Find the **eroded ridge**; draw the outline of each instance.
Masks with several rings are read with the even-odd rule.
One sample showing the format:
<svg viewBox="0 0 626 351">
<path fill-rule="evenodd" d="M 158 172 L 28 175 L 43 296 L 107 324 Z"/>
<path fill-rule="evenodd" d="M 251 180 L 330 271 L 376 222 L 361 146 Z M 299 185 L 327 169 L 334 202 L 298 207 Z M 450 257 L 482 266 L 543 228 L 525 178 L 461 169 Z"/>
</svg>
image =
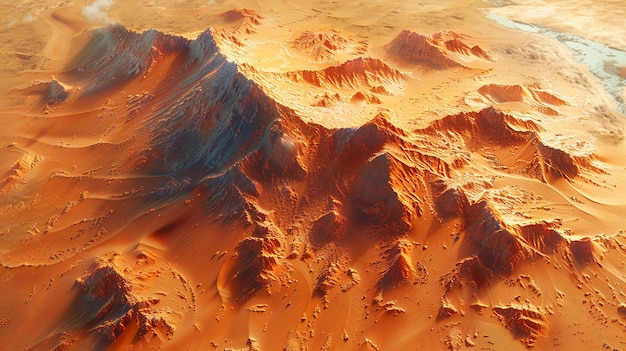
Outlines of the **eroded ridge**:
<svg viewBox="0 0 626 351">
<path fill-rule="evenodd" d="M 193 39 L 152 30 L 138 33 L 117 24 L 83 33 L 86 45 L 65 69 L 14 93 L 28 97 L 31 105 L 22 138 L 9 146 L 0 179 L 0 192 L 13 202 L 2 208 L 7 228 L 0 228 L 2 277 L 29 280 L 30 272 L 53 272 L 55 280 L 16 291 L 29 310 L 42 311 L 37 299 L 70 293 L 57 326 L 43 326 L 24 341 L 10 340 L 24 348 L 183 348 L 190 345 L 203 349 L 410 349 L 418 339 L 428 348 L 512 347 L 552 347 L 563 318 L 581 306 L 612 333 L 624 330 L 624 295 L 619 274 L 625 247 L 620 201 L 596 194 L 623 189 L 615 161 L 595 145 L 559 140 L 547 124 L 575 110 L 578 98 L 530 83 L 506 84 L 489 82 L 492 67 L 507 51 L 495 45 L 493 54 L 473 44 L 475 38 L 445 30 L 428 36 L 405 30 L 394 39 L 378 37 L 379 47 L 355 40 L 343 30 L 297 30 L 282 42 L 287 57 L 297 51 L 311 68 L 284 66 L 274 70 L 236 62 L 241 50 L 254 50 L 254 43 L 277 19 L 262 11 L 236 10 L 217 14 L 230 29 L 206 30 Z M 444 88 L 463 79 L 470 80 L 455 112 L 415 113 L 429 98 L 412 98 L 409 94 Z M 0 336 L 6 336 L 3 325 L 34 325 L 34 313 L 0 320 Z M 244 37 L 236 50 L 221 41 Z M 405 323 L 416 327 L 408 330 L 390 327 Z M 410 115 L 412 123 L 395 123 Z M 38 215 L 26 222 L 26 212 Z"/>
<path fill-rule="evenodd" d="M 125 333 L 142 342 L 150 343 L 154 338 L 162 342 L 173 338 L 177 328 L 189 315 L 193 315 L 195 306 L 195 296 L 186 278 L 174 270 L 167 264 L 157 262 L 157 256 L 147 251 L 138 251 L 131 257 L 125 257 L 119 253 L 112 253 L 96 261 L 90 272 L 77 280 L 75 289 L 79 292 L 75 303 L 78 309 L 76 319 L 79 329 L 91 335 L 100 345 L 111 345 Z M 173 310 L 178 312 L 173 314 Z"/>
<path fill-rule="evenodd" d="M 431 35 L 424 35 L 413 32 L 409 30 L 404 30 L 385 46 L 388 53 L 397 59 L 408 63 L 423 64 L 442 69 L 454 67 L 467 67 L 473 60 L 492 60 L 488 53 L 478 46 L 471 47 L 464 42 L 464 38 L 460 35 L 452 31 L 443 31 L 434 33 Z"/>
</svg>

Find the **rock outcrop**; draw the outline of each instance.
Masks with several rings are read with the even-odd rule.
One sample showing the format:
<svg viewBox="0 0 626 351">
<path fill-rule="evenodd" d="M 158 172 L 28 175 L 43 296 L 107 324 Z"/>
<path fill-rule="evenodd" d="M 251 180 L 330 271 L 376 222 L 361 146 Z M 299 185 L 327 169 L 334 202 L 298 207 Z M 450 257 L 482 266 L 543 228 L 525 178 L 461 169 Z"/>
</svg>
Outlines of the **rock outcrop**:
<svg viewBox="0 0 626 351">
<path fill-rule="evenodd" d="M 441 69 L 456 67 L 465 67 L 468 60 L 491 60 L 490 55 L 478 46 L 469 47 L 464 41 L 462 36 L 452 31 L 441 31 L 428 36 L 409 31 L 410 30 L 404 30 L 389 43 L 385 47 L 388 53 L 399 60 L 409 63 L 426 65 Z"/>
</svg>

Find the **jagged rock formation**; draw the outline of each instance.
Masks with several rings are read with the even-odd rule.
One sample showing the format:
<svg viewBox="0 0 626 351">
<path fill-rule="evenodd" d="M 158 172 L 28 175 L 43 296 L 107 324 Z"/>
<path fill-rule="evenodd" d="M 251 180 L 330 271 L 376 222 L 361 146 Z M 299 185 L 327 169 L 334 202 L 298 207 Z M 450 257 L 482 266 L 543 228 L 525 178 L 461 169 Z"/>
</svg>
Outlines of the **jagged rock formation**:
<svg viewBox="0 0 626 351">
<path fill-rule="evenodd" d="M 395 190 L 392 184 L 391 173 L 393 160 L 389 154 L 383 153 L 375 156 L 366 163 L 354 179 L 351 188 L 351 193 L 350 198 L 353 204 L 356 220 L 360 222 L 367 222 L 380 225 L 387 225 L 391 233 L 402 232 L 407 231 L 410 225 L 410 208 L 405 205 L 400 199 L 399 192 Z"/>
<path fill-rule="evenodd" d="M 442 299 L 437 318 L 442 319 L 449 317 L 450 317 L 459 313 L 458 309 L 448 301 L 444 299 Z"/>
<path fill-rule="evenodd" d="M 412 258 L 412 244 L 407 240 L 401 239 L 392 248 L 388 250 L 388 267 L 383 274 L 379 282 L 379 286 L 383 287 L 388 286 L 392 287 L 405 282 L 413 282 L 416 276 L 416 270 L 415 270 Z"/>
<path fill-rule="evenodd" d="M 61 82 L 53 76 L 49 81 L 38 81 L 23 89 L 15 89 L 14 91 L 29 95 L 39 96 L 39 101 L 42 106 L 43 113 L 48 113 L 52 107 L 67 100 L 72 89 L 66 84 Z"/>
<path fill-rule="evenodd" d="M 240 242 L 235 249 L 234 257 L 236 261 L 234 272 L 231 278 L 239 285 L 244 297 L 246 297 L 262 288 L 266 289 L 270 292 L 277 289 L 281 279 L 280 265 L 281 251 L 280 243 L 278 239 L 270 236 L 264 237 L 250 237 L 245 239 Z"/>
<path fill-rule="evenodd" d="M 342 213 L 342 206 L 337 200 L 335 203 L 335 208 L 317 218 L 312 224 L 311 237 L 312 242 L 315 247 L 319 247 L 326 243 L 334 241 L 342 237 L 345 232 L 347 221 L 345 217 Z"/>
<path fill-rule="evenodd" d="M 466 230 L 469 238 L 476 247 L 481 264 L 493 271 L 506 273 L 510 273 L 519 265 L 535 257 L 535 250 L 518 238 L 514 229 L 508 227 L 489 206 L 484 200 L 467 207 L 464 211 L 464 215 L 467 221 L 467 225 Z"/>
<path fill-rule="evenodd" d="M 437 68 L 466 67 L 468 60 L 491 60 L 490 55 L 478 46 L 469 47 L 463 40 L 462 36 L 452 31 L 443 31 L 435 33 L 429 36 L 422 35 L 408 30 L 404 30 L 389 43 L 385 47 L 388 53 L 398 59 L 408 63 L 429 65 Z"/>
<path fill-rule="evenodd" d="M 568 105 L 570 104 L 568 102 L 547 91 L 543 90 L 538 86 L 509 85 L 489 84 L 481 87 L 478 91 L 483 95 L 490 98 L 494 102 L 504 102 L 515 101 L 519 102 L 531 99 L 538 103 L 550 104 L 555 106 Z"/>
<path fill-rule="evenodd" d="M 483 96 L 487 103 L 494 104 L 499 104 L 512 102 L 517 103 L 522 103 L 529 106 L 540 113 L 550 116 L 555 116 L 559 115 L 558 108 L 562 106 L 569 106 L 570 104 L 565 100 L 543 89 L 537 85 L 526 86 L 522 85 L 512 85 L 490 84 L 485 85 L 478 89 L 478 93 Z"/>
<path fill-rule="evenodd" d="M 67 76 L 73 78 L 69 82 L 77 81 L 85 87 L 81 95 L 92 94 L 120 84 L 129 79 L 143 75 L 150 71 L 154 64 L 158 63 L 164 55 L 183 48 L 190 42 L 182 37 L 168 35 L 156 30 L 152 30 L 142 33 L 133 32 L 120 25 L 114 25 L 104 28 L 95 30 L 90 41 L 71 64 Z"/>
<path fill-rule="evenodd" d="M 315 97 L 319 99 L 312 105 L 315 106 L 320 107 L 324 107 L 328 108 L 333 106 L 335 103 L 342 102 L 343 98 L 337 93 L 333 94 L 324 93 L 323 95 L 317 97 Z"/>
<path fill-rule="evenodd" d="M 529 347 L 533 346 L 537 338 L 543 336 L 548 332 L 549 326 L 546 320 L 545 314 L 533 307 L 529 306 L 497 306 L 492 310 L 503 318 L 505 324 L 510 331 L 521 338 L 524 343 Z"/>
<path fill-rule="evenodd" d="M 317 87 L 322 87 L 326 86 L 343 89 L 351 89 L 366 88 L 370 89 L 380 86 L 398 84 L 409 78 L 407 75 L 389 66 L 379 59 L 367 58 L 363 58 L 359 58 L 345 62 L 338 66 L 332 66 L 319 71 L 312 71 L 306 70 L 287 73 L 287 77 L 297 82 L 301 80 Z"/>
<path fill-rule="evenodd" d="M 371 104 L 382 104 L 382 101 L 375 95 L 369 94 L 365 94 L 361 92 L 357 92 L 352 96 L 351 101 L 356 103 L 361 102 L 367 102 Z"/>
<path fill-rule="evenodd" d="M 61 102 L 67 99 L 69 93 L 66 86 L 64 86 L 55 79 L 53 79 L 47 84 L 45 91 L 43 95 L 42 102 L 49 105 Z"/>
<path fill-rule="evenodd" d="M 76 281 L 75 287 L 78 292 L 76 303 L 78 309 L 77 326 L 84 328 L 87 332 L 95 334 L 99 344 L 108 345 L 113 343 L 126 332 L 135 333 L 134 337 L 148 343 L 154 338 L 165 340 L 172 338 L 183 315 L 192 311 L 195 303 L 195 298 L 185 278 L 165 265 L 157 262 L 154 255 L 148 252 L 137 252 L 134 262 L 128 264 L 129 259 L 114 253 L 94 263 L 92 270 Z M 179 289 L 171 292 L 155 290 L 169 285 Z M 172 315 L 169 310 L 175 306 L 179 314 Z"/>
<path fill-rule="evenodd" d="M 593 165 L 596 158 L 595 154 L 583 153 L 579 155 L 569 153 L 543 143 L 539 134 L 541 128 L 531 121 L 526 121 L 518 119 L 492 108 L 487 108 L 478 112 L 464 113 L 446 117 L 437 121 L 423 131 L 434 134 L 440 134 L 445 131 L 454 133 L 460 136 L 465 140 L 467 147 L 473 150 L 487 143 L 503 148 L 519 150 L 516 158 L 500 157 L 495 153 L 488 156 L 493 159 L 496 166 L 509 169 L 513 172 L 539 179 L 545 182 L 560 178 L 573 178 L 579 175 L 579 167 L 595 172 L 603 172 L 600 168 Z"/>
<path fill-rule="evenodd" d="M 332 61 L 335 55 L 339 53 L 352 54 L 363 54 L 366 50 L 368 46 L 366 42 L 355 42 L 345 37 L 336 30 L 329 30 L 320 32 L 306 31 L 302 33 L 290 43 L 292 48 L 298 53 L 304 53 L 310 57 L 318 61 Z"/>
<path fill-rule="evenodd" d="M 103 349 L 127 337 L 142 345 L 180 347 L 167 341 L 199 332 L 209 335 L 223 325 L 245 325 L 245 347 L 262 350 L 280 318 L 292 324 L 278 335 L 291 350 L 316 344 L 326 348 L 380 348 L 354 330 L 356 325 L 365 330 L 393 318 L 406 322 L 416 308 L 439 328 L 444 344 L 454 349 L 479 343 L 449 326 L 470 315 L 488 322 L 485 312 L 491 309 L 514 335 L 530 345 L 548 334 L 552 307 L 533 308 L 539 294 L 558 301 L 562 297 L 538 278 L 511 279 L 536 265 L 562 270 L 583 289 L 592 280 L 579 272 L 602 266 L 606 252 L 620 249 L 620 233 L 602 242 L 594 233 L 573 233 L 578 219 L 567 222 L 556 216 L 564 214 L 589 222 L 588 208 L 572 199 L 574 182 L 604 174 L 602 159 L 591 152 L 577 152 L 549 141 L 536 119 L 491 107 L 434 118 L 427 126 L 406 131 L 393 123 L 396 111 L 377 109 L 366 124 L 331 128 L 307 118 L 279 98 L 285 87 L 305 87 L 306 105 L 323 112 L 348 105 L 356 109 L 404 99 L 401 93 L 412 76 L 376 58 L 357 58 L 321 69 L 268 72 L 227 59 L 209 29 L 193 40 L 152 30 L 138 34 L 117 25 L 93 31 L 87 45 L 68 69 L 43 88 L 32 90 L 53 117 L 65 118 L 63 109 L 78 103 L 82 112 L 67 119 L 92 133 L 102 129 L 99 142 L 67 149 L 68 154 L 87 153 L 87 165 L 57 165 L 45 190 L 59 198 L 73 191 L 74 198 L 39 216 L 23 242 L 34 241 L 46 255 L 22 249 L 18 244 L 5 249 L 16 257 L 38 257 L 42 266 L 71 257 L 99 256 L 105 244 L 122 246 L 126 252 L 100 257 L 74 285 L 75 310 L 67 314 L 71 325 L 58 328 L 80 339 L 84 334 Z M 385 48 L 389 54 L 404 61 L 443 69 L 490 62 L 491 56 L 453 31 L 424 36 L 405 30 Z M 485 100 L 495 104 L 522 102 L 556 111 L 569 105 L 567 101 L 535 86 L 505 86 L 490 84 L 477 90 Z M 354 44 L 333 31 L 325 34 L 305 32 L 291 45 L 322 62 Z M 0 179 L 0 191 L 7 195 L 49 159 L 26 152 Z M 264 18 L 253 11 L 241 10 L 222 14 L 243 33 L 252 34 Z M 525 293 L 511 299 L 529 305 L 493 305 L 478 299 L 501 290 Z M 88 343 L 55 333 L 41 347 Z M 69 242 L 79 248 L 71 252 L 52 252 L 52 242 Z M 18 224 L 0 230 L 0 238 L 21 236 Z M 196 316 L 195 295 L 201 293 L 208 312 Z M 37 209 L 37 195 L 18 205 L 19 211 Z M 316 326 L 338 327 L 320 341 Z M 548 189 L 549 200 L 529 195 L 535 189 Z M 328 323 L 331 310 L 349 323 Z M 192 272 L 193 284 L 176 269 L 177 265 Z M 546 211 L 536 221 L 527 211 Z M 201 346 L 221 348 L 214 339 Z M 422 295 L 436 302 L 419 305 Z M 53 147 L 42 142 L 35 146 L 45 151 Z M 115 165 L 103 171 L 96 167 L 104 163 Z"/>
<path fill-rule="evenodd" d="M 340 281 L 342 278 L 342 269 L 338 264 L 332 263 L 323 269 L 317 279 L 317 282 L 315 286 L 315 293 L 323 297 L 332 292 L 332 290 L 338 286 Z"/>
<path fill-rule="evenodd" d="M 446 289 L 446 291 L 450 291 L 455 288 L 460 288 L 467 285 L 474 289 L 482 289 L 487 287 L 490 283 L 494 275 L 493 271 L 482 263 L 478 256 L 471 256 L 456 263 L 455 267 L 447 274 L 441 277 L 442 284 Z"/>
<path fill-rule="evenodd" d="M 567 245 L 567 241 L 558 230 L 558 226 L 550 222 L 542 222 L 540 223 L 535 223 L 523 226 L 520 229 L 520 233 L 524 240 L 541 252 L 549 254 L 554 254 L 564 249 Z"/>
<path fill-rule="evenodd" d="M 28 173 L 35 168 L 42 159 L 42 157 L 31 153 L 25 153 L 15 162 L 11 168 L 4 173 L 0 179 L 0 193 L 7 193 L 16 188 L 27 180 Z"/>
</svg>

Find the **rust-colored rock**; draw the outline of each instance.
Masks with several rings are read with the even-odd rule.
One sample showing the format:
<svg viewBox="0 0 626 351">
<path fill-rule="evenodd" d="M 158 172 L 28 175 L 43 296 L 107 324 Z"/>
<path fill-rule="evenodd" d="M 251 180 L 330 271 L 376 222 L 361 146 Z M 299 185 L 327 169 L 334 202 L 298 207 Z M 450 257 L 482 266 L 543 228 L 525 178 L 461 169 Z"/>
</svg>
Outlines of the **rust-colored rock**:
<svg viewBox="0 0 626 351">
<path fill-rule="evenodd" d="M 464 42 L 459 34 L 451 31 L 443 31 L 435 33 L 429 36 L 419 34 L 408 30 L 404 30 L 389 43 L 385 46 L 388 52 L 401 60 L 412 63 L 420 63 L 430 65 L 439 68 L 448 68 L 457 66 L 464 67 L 465 63 L 461 60 L 455 58 L 454 54 L 460 55 L 466 58 L 472 58 L 484 60 L 490 60 L 489 54 L 477 46 L 470 47 Z"/>
<path fill-rule="evenodd" d="M 546 335 L 549 330 L 549 324 L 546 318 L 545 314 L 532 307 L 516 306 L 497 306 L 492 310 L 503 318 L 505 324 L 515 336 L 520 337 L 523 342 L 529 347 L 533 346 L 537 339 L 538 338 Z"/>
</svg>

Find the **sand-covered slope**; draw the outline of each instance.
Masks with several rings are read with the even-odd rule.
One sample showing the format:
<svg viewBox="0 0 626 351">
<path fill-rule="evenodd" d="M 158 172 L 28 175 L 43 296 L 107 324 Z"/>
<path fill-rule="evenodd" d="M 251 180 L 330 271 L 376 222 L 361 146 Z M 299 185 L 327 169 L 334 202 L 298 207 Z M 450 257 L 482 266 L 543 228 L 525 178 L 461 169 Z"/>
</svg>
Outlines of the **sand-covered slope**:
<svg viewBox="0 0 626 351">
<path fill-rule="evenodd" d="M 434 2 L 418 9 L 403 3 L 340 5 L 321 1 L 310 4 L 275 1 L 173 5 L 160 21 L 146 14 L 162 13 L 150 6 L 133 18 L 128 4 L 113 3 L 97 7 L 118 24 L 90 23 L 80 4 L 39 10 L 35 21 L 14 26 L 38 26 L 46 48 L 24 47 L 50 59 L 49 65 L 11 77 L 0 99 L 0 337 L 7 350 L 182 350 L 425 350 L 624 349 L 626 328 L 626 203 L 624 119 L 598 80 L 564 46 L 548 38 L 499 28 L 485 17 L 483 6 L 470 2 Z"/>
</svg>

